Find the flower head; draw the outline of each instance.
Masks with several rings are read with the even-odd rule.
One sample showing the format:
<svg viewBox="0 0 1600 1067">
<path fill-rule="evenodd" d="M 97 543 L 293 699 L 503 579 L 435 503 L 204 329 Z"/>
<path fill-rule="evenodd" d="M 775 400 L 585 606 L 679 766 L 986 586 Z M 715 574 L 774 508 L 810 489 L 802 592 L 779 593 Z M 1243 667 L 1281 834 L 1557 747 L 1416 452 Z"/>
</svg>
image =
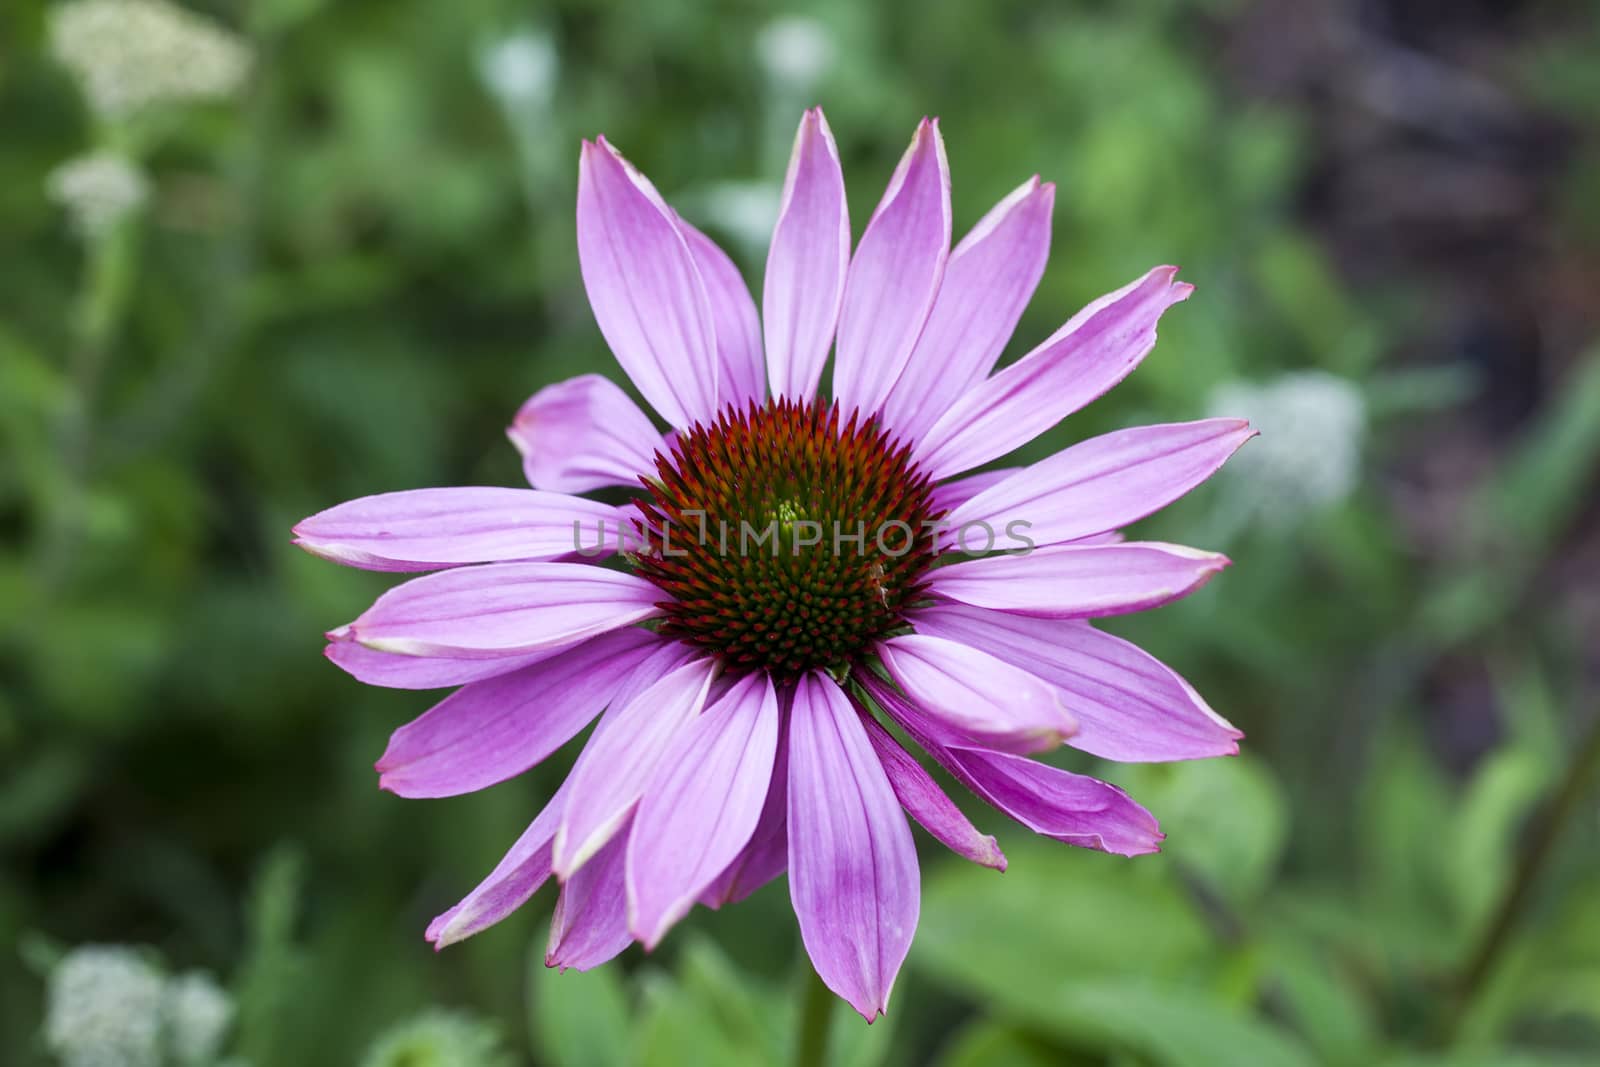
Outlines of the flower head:
<svg viewBox="0 0 1600 1067">
<path fill-rule="evenodd" d="M 919 874 L 907 814 L 960 856 L 1003 870 L 995 839 L 978 831 L 885 725 L 895 723 L 953 777 L 996 808 L 1047 837 L 1127 856 L 1157 849 L 1157 822 L 1118 788 L 1028 758 L 1063 741 L 1109 760 L 1174 760 L 1235 753 L 1239 734 L 1170 669 L 1088 620 L 1157 606 L 1194 591 L 1228 563 L 1222 556 L 1170 544 L 1122 541 L 1117 531 L 1198 486 L 1252 433 L 1235 418 L 1134 428 L 1091 439 L 1027 467 L 972 473 L 1031 440 L 1123 379 L 1153 347 L 1159 316 L 1191 291 L 1163 266 L 1091 304 L 1012 366 L 994 367 L 1045 266 L 1054 188 L 1033 178 L 1004 199 L 951 251 L 949 178 L 937 122 L 923 121 L 853 252 L 838 151 L 820 109 L 801 121 L 768 256 L 760 314 L 735 266 L 603 138 L 582 147 L 577 248 L 591 307 L 613 353 L 668 432 L 608 379 L 591 374 L 542 389 L 520 409 L 510 429 L 533 489 L 426 489 L 358 499 L 308 518 L 295 529 L 303 548 L 348 565 L 395 572 L 436 571 L 394 587 L 354 621 L 329 633 L 328 657 L 362 681 L 403 688 L 461 687 L 394 736 L 378 764 L 381 786 L 407 798 L 461 794 L 512 777 L 550 755 L 600 715 L 568 778 L 493 873 L 426 931 L 442 947 L 499 922 L 553 876 L 561 885 L 546 958 L 550 966 L 592 968 L 637 940 L 650 949 L 697 903 L 720 908 L 786 872 L 803 942 L 822 979 L 870 1021 L 884 1009 L 919 916 Z M 633 490 L 620 506 L 577 496 L 605 486 Z M 831 351 L 831 395 L 817 395 Z"/>
</svg>

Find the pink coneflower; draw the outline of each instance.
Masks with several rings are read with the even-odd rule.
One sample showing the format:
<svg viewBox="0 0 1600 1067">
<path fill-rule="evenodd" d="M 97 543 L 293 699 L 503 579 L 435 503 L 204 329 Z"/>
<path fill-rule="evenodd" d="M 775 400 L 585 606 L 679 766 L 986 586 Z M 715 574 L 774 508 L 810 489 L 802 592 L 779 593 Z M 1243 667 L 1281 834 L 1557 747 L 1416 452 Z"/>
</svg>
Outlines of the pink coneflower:
<svg viewBox="0 0 1600 1067">
<path fill-rule="evenodd" d="M 493 873 L 426 931 L 441 948 L 496 924 L 554 875 L 561 885 L 546 958 L 550 966 L 592 968 L 636 940 L 651 948 L 695 905 L 735 902 L 785 871 L 804 944 L 821 979 L 870 1021 L 884 1010 L 919 917 L 919 871 L 907 814 L 960 856 L 1002 870 L 1006 862 L 887 727 L 891 723 L 982 799 L 1043 836 L 1127 856 L 1155 851 L 1162 836 L 1153 817 L 1118 788 L 1028 758 L 1063 742 L 1108 760 L 1160 761 L 1234 754 L 1240 735 L 1169 668 L 1087 620 L 1154 607 L 1194 591 L 1229 562 L 1219 555 L 1163 543 L 1123 542 L 1116 531 L 1181 496 L 1215 471 L 1252 431 L 1230 418 L 1135 428 L 1096 437 L 1028 467 L 968 474 L 1012 452 L 1116 384 L 1153 348 L 1159 315 L 1192 291 L 1163 266 L 1091 304 L 1011 367 L 993 368 L 1046 264 L 1054 187 L 1032 178 L 994 207 L 952 252 L 949 174 L 936 121 L 922 122 L 853 254 L 837 147 L 819 109 L 799 127 L 758 310 L 729 257 L 680 217 L 604 138 L 582 146 L 577 229 L 582 274 L 600 329 L 634 385 L 674 431 L 666 435 L 610 380 L 589 374 L 538 391 L 510 427 L 533 488 L 430 488 L 352 500 L 297 526 L 301 546 L 340 563 L 387 572 L 438 571 L 396 586 L 353 622 L 330 633 L 329 657 L 361 681 L 400 688 L 462 687 L 394 735 L 378 764 L 381 786 L 407 798 L 465 794 L 519 774 L 559 749 L 604 710 L 566 781 Z M 572 495 L 609 486 L 635 491 L 619 506 Z M 834 351 L 831 401 L 816 395 L 830 349 Z"/>
</svg>

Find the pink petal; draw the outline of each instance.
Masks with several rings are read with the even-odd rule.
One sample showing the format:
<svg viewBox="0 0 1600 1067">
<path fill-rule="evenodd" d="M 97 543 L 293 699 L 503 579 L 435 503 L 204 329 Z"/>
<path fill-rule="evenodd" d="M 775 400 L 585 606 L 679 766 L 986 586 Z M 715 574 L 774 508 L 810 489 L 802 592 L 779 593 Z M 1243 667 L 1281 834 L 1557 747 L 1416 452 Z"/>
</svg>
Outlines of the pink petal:
<svg viewBox="0 0 1600 1067">
<path fill-rule="evenodd" d="M 1154 541 L 1120 544 L 1058 545 L 1024 554 L 997 555 L 938 568 L 930 574 L 929 588 L 939 596 L 974 606 L 1054 619 L 1098 617 L 1146 610 L 1179 599 L 1197 590 L 1231 562 L 1223 555 Z"/>
<path fill-rule="evenodd" d="M 962 736 L 988 747 L 1017 752 L 1035 752 L 1055 747 L 1077 728 L 1052 686 L 986 652 L 940 638 L 914 634 L 889 638 L 877 644 L 877 651 L 890 675 L 913 702 Z"/>
<path fill-rule="evenodd" d="M 648 418 L 617 384 L 599 375 L 585 374 L 541 389 L 522 406 L 507 433 L 523 457 L 525 474 L 533 488 L 564 493 L 580 493 L 611 486 L 638 487 L 640 477 L 656 474 L 655 451 L 662 448 L 661 436 Z"/>
<path fill-rule="evenodd" d="M 358 643 L 346 632 L 337 631 L 323 651 L 327 658 L 358 680 L 371 685 L 402 689 L 422 690 L 452 687 L 502 675 L 560 654 L 566 649 L 559 647 L 529 654 L 483 659 L 463 659 L 456 657 L 424 657 L 377 651 Z"/>
<path fill-rule="evenodd" d="M 460 902 L 434 919 L 427 928 L 426 937 L 438 949 L 462 940 L 496 924 L 527 901 L 550 876 L 551 842 L 564 807 L 567 790 L 563 785 L 489 875 Z"/>
<path fill-rule="evenodd" d="M 974 497 L 1005 480 L 1023 468 L 1011 467 L 977 473 L 963 478 L 938 485 L 932 490 L 931 507 L 934 512 L 951 512 Z"/>
<path fill-rule="evenodd" d="M 980 833 L 923 768 L 893 737 L 868 714 L 863 713 L 861 720 L 898 799 L 906 811 L 934 837 L 957 854 L 973 862 L 1002 871 L 1006 869 L 1006 860 L 994 837 Z"/>
<path fill-rule="evenodd" d="M 792 692 L 779 693 L 780 719 L 775 758 L 768 789 L 756 826 L 748 842 L 738 855 L 701 894 L 699 902 L 713 909 L 742 900 L 784 872 L 787 864 L 787 785 L 789 704 L 792 700 Z"/>
<path fill-rule="evenodd" d="M 676 222 L 693 256 L 706 290 L 713 318 L 719 359 L 718 403 L 745 408 L 752 402 L 760 403 L 765 397 L 765 368 L 763 359 L 761 326 L 756 306 L 737 266 L 715 242 L 680 217 Z"/>
<path fill-rule="evenodd" d="M 939 289 L 949 251 L 951 224 L 949 173 L 937 120 L 923 120 L 865 231 L 849 267 L 839 322 L 833 392 L 844 412 L 877 413 L 902 372 L 922 332 Z"/>
<path fill-rule="evenodd" d="M 585 971 L 611 960 L 634 940 L 628 930 L 624 874 L 626 845 L 632 827 L 625 823 L 614 838 L 605 844 L 584 867 L 573 874 L 563 885 L 553 914 L 545 959 L 545 966 Z"/>
<path fill-rule="evenodd" d="M 563 646 L 658 615 L 661 589 L 634 575 L 573 563 L 507 563 L 459 568 L 415 578 L 384 593 L 366 613 L 331 636 L 338 640 L 349 638 L 376 650 L 407 655 L 491 659 Z"/>
<path fill-rule="evenodd" d="M 980 493 L 946 517 L 945 524 L 952 529 L 981 524 L 999 532 L 1015 527 L 1034 544 L 1044 546 L 1072 541 L 1127 525 L 1169 504 L 1203 482 L 1255 433 L 1242 419 L 1210 419 L 1197 422 L 1140 427 L 1106 434 L 1083 442 L 1023 470 Z"/>
<path fill-rule="evenodd" d="M 1155 762 L 1237 754 L 1241 732 L 1212 710 L 1193 688 L 1172 670 L 1131 643 L 1102 632 L 1081 621 L 1047 621 L 955 604 L 939 604 L 917 610 L 912 617 L 917 631 L 957 641 L 988 652 L 1005 661 L 1021 666 L 1058 689 L 1064 704 L 1071 708 L 1081 727 L 1066 743 L 1102 758 L 1125 762 Z"/>
<path fill-rule="evenodd" d="M 696 421 L 709 422 L 718 410 L 718 361 L 714 322 L 705 286 L 673 213 L 650 183 L 601 137 L 594 144 L 584 142 L 579 173 L 577 233 L 581 272 L 595 318 L 614 355 L 648 402 L 674 427 L 687 427 Z"/>
<path fill-rule="evenodd" d="M 772 777 L 779 726 L 778 698 L 768 677 L 754 672 L 740 681 L 721 699 L 680 732 L 670 751 L 645 788 L 639 804 L 628 849 L 627 874 L 630 929 L 647 950 L 653 948 L 672 925 L 690 911 L 697 897 L 735 860 L 754 832 Z"/>
<path fill-rule="evenodd" d="M 888 428 L 904 439 L 916 440 L 960 397 L 988 376 L 1012 334 L 1043 273 L 1049 253 L 1054 186 L 1034 177 L 999 202 L 952 251 L 930 316 L 907 365 L 884 405 L 883 417 Z"/>
<path fill-rule="evenodd" d="M 990 805 L 1037 833 L 1077 846 L 1129 856 L 1158 851 L 1162 836 L 1155 818 L 1120 789 L 1090 777 L 1073 774 L 1026 757 L 948 744 L 928 721 L 900 695 L 876 679 L 862 679 L 871 697 L 949 772 Z"/>
<path fill-rule="evenodd" d="M 1020 756 L 968 748 L 949 749 L 953 773 L 990 804 L 1033 831 L 1068 844 L 1128 856 L 1157 852 L 1163 836 L 1154 817 L 1116 786 Z"/>
<path fill-rule="evenodd" d="M 854 708 L 833 680 L 819 672 L 800 678 L 795 692 L 790 740 L 789 795 L 789 865 L 791 897 L 806 950 L 823 982 L 870 1022 L 883 1012 L 911 942 L 920 909 L 919 874 L 913 840 L 898 801 Z"/>
<path fill-rule="evenodd" d="M 1024 358 L 967 391 L 934 424 L 918 442 L 917 457 L 922 469 L 935 479 L 946 478 L 1003 456 L 1041 434 L 1121 381 L 1155 345 L 1157 321 L 1166 308 L 1189 297 L 1193 286 L 1174 282 L 1175 267 L 1158 267 L 1139 280 L 1090 304 Z"/>
<path fill-rule="evenodd" d="M 353 500 L 309 517 L 294 527 L 295 543 L 315 555 L 362 569 L 393 572 L 425 571 L 472 563 L 523 560 L 548 560 L 571 554 L 581 547 L 614 545 L 625 518 L 614 506 L 563 494 L 511 488 L 465 487 L 424 489 L 383 494 Z M 602 538 L 595 535 L 600 528 L 614 532 Z"/>
<path fill-rule="evenodd" d="M 815 396 L 834 333 L 843 294 L 850 249 L 850 232 L 844 184 L 837 149 L 820 107 L 806 112 L 798 129 L 767 262 L 763 296 L 763 327 L 771 393 L 776 397 L 807 401 Z"/>
<path fill-rule="evenodd" d="M 663 639 L 647 631 L 632 627 L 600 636 L 538 664 L 463 687 L 413 721 L 395 731 L 376 768 L 380 773 L 380 787 L 405 797 L 443 797 L 472 792 L 523 773 L 570 740 L 609 703 L 626 680 L 654 652 L 671 654 Z"/>
<path fill-rule="evenodd" d="M 553 867 L 563 881 L 581 868 L 620 828 L 633 811 L 646 783 L 671 749 L 675 736 L 701 713 L 713 675 L 713 662 L 701 659 L 675 669 L 625 703 L 618 700 L 596 728 L 569 775 L 570 797 L 555 841 Z"/>
</svg>

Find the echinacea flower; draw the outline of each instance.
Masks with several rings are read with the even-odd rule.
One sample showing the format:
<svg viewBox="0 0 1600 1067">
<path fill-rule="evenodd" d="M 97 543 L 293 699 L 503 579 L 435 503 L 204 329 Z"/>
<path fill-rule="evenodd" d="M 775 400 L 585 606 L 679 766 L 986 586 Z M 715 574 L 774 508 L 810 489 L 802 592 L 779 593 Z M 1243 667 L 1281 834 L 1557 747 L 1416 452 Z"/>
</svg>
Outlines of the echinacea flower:
<svg viewBox="0 0 1600 1067">
<path fill-rule="evenodd" d="M 1094 302 L 1012 366 L 993 368 L 1046 263 L 1054 187 L 1031 179 L 999 203 L 952 252 L 948 170 L 936 121 L 923 121 L 853 253 L 838 152 L 820 109 L 801 121 L 768 257 L 761 315 L 729 257 L 688 224 L 603 137 L 582 147 L 577 236 L 583 278 L 602 335 L 642 396 L 674 430 L 666 434 L 609 379 L 589 374 L 540 390 L 510 427 L 533 488 L 435 488 L 363 498 L 317 514 L 295 528 L 301 546 L 340 563 L 389 572 L 438 571 L 394 587 L 353 622 L 330 633 L 329 657 L 361 681 L 400 688 L 462 687 L 395 735 L 377 765 L 381 786 L 407 798 L 464 794 L 512 777 L 546 758 L 601 715 L 565 782 L 493 873 L 426 931 L 436 947 L 461 940 L 503 919 L 553 875 L 560 884 L 546 960 L 551 966 L 592 968 L 636 940 L 651 949 L 694 905 L 735 902 L 785 871 L 804 945 L 821 979 L 870 1021 L 883 1011 L 919 918 L 919 872 L 907 814 L 960 856 L 1003 870 L 1000 848 L 969 822 L 886 724 L 892 724 L 983 800 L 1046 837 L 1127 856 L 1157 850 L 1158 823 L 1118 788 L 1028 758 L 1063 742 L 1108 760 L 1159 761 L 1234 754 L 1240 735 L 1169 668 L 1087 620 L 1154 607 L 1195 591 L 1229 561 L 1172 544 L 1123 542 L 1117 531 L 1199 485 L 1252 433 L 1242 420 L 1219 419 L 1110 432 L 1022 469 L 969 473 L 1012 452 L 1116 384 L 1151 350 L 1162 311 L 1191 293 L 1165 266 Z M 576 496 L 606 486 L 635 491 L 623 506 Z M 834 353 L 831 401 L 816 396 L 830 350 Z"/>
</svg>

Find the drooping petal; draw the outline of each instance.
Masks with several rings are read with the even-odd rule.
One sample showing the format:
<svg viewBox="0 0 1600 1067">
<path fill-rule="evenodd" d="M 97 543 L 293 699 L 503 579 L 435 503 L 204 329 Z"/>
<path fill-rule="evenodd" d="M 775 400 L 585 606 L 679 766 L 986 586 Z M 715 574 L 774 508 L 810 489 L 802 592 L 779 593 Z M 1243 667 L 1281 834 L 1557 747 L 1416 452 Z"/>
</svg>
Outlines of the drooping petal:
<svg viewBox="0 0 1600 1067">
<path fill-rule="evenodd" d="M 949 513 L 983 492 L 1014 474 L 1023 468 L 1012 467 L 982 472 L 935 486 L 931 492 L 930 511 Z"/>
<path fill-rule="evenodd" d="M 807 110 L 798 129 L 766 266 L 762 323 L 771 393 L 774 397 L 808 401 L 816 394 L 836 326 L 849 262 L 850 234 L 845 189 L 837 149 L 820 107 Z"/>
<path fill-rule="evenodd" d="M 425 488 L 370 496 L 340 504 L 303 520 L 294 528 L 295 544 L 318 556 L 357 568 L 390 572 L 415 572 L 483 562 L 549 560 L 599 546 L 592 554 L 609 553 L 625 520 L 623 512 L 614 506 L 560 493 L 495 487 Z M 588 541 L 580 539 L 584 527 L 590 531 Z M 611 530 L 604 538 L 596 536 L 597 530 Z"/>
<path fill-rule="evenodd" d="M 989 374 L 1010 338 L 1043 273 L 1049 253 L 1054 185 L 1033 178 L 1011 193 L 986 214 L 952 252 L 930 316 L 900 379 L 894 385 L 882 412 L 889 429 L 906 440 L 917 440 L 959 397 Z"/>
<path fill-rule="evenodd" d="M 856 409 L 864 415 L 876 414 L 905 367 L 932 309 L 948 259 L 951 230 L 949 173 L 937 120 L 924 119 L 892 178 L 850 262 L 839 321 L 833 393 L 845 415 Z"/>
<path fill-rule="evenodd" d="M 1066 743 L 1102 758 L 1124 762 L 1157 762 L 1237 754 L 1241 732 L 1211 709 L 1195 690 L 1167 666 L 1134 645 L 1077 620 L 1047 621 L 956 604 L 938 604 L 914 611 L 911 619 L 917 631 L 961 642 L 1018 665 L 1056 687 L 1081 727 Z"/>
<path fill-rule="evenodd" d="M 1211 476 L 1254 432 L 1243 419 L 1210 419 L 1187 423 L 1139 427 L 1094 437 L 1029 467 L 980 493 L 948 515 L 945 521 L 953 530 L 972 523 L 1003 531 L 1016 523 L 1032 543 L 1041 547 L 1068 542 L 1124 526 L 1166 506 Z"/>
<path fill-rule="evenodd" d="M 1155 345 L 1157 321 L 1166 308 L 1187 298 L 1194 287 L 1174 281 L 1176 267 L 1158 267 L 1139 280 L 1090 304 L 1032 352 L 970 389 L 945 412 L 919 440 L 916 455 L 923 470 L 937 480 L 969 470 L 1004 455 L 1033 439 L 1122 380 Z"/>
<path fill-rule="evenodd" d="M 625 822 L 615 837 L 609 841 L 579 870 L 564 882 L 553 913 L 545 958 L 546 967 L 586 971 L 615 957 L 633 941 L 628 929 L 626 892 L 624 879 L 626 844 L 632 829 L 630 822 Z"/>
<path fill-rule="evenodd" d="M 1179 599 L 1197 590 L 1230 563 L 1227 556 L 1155 541 L 1118 544 L 1059 545 L 1023 554 L 997 555 L 938 568 L 930 574 L 929 588 L 940 596 L 974 606 L 1053 619 L 1090 618 L 1145 610 Z"/>
<path fill-rule="evenodd" d="M 671 926 L 688 912 L 699 895 L 736 859 L 754 832 L 772 776 L 779 726 L 778 698 L 770 680 L 760 672 L 748 675 L 683 730 L 645 788 L 637 810 L 627 856 L 629 928 L 646 949 L 652 949 Z"/>
<path fill-rule="evenodd" d="M 413 721 L 395 731 L 376 767 L 380 774 L 380 787 L 402 796 L 415 798 L 453 796 L 478 790 L 523 773 L 562 746 L 603 710 L 633 671 L 666 641 L 643 629 L 632 627 L 599 636 L 555 657 L 498 677 L 466 685 Z"/>
<path fill-rule="evenodd" d="M 949 750 L 955 773 L 984 800 L 1034 832 L 1077 846 L 1129 856 L 1156 852 L 1163 837 L 1155 818 L 1117 786 L 1020 756 L 984 750 L 957 747 Z"/>
<path fill-rule="evenodd" d="M 553 867 L 563 881 L 582 867 L 621 827 L 634 810 L 647 781 L 671 749 L 676 735 L 702 711 L 713 675 L 713 662 L 699 659 L 674 670 L 627 702 L 614 702 L 613 708 L 599 723 L 568 776 L 569 798 L 554 845 Z"/>
<path fill-rule="evenodd" d="M 583 145 L 579 173 L 577 235 L 581 273 L 597 323 L 616 358 L 651 406 L 676 428 L 712 420 L 717 410 L 719 367 L 714 321 L 704 284 L 674 214 L 648 180 L 602 138 Z"/>
<path fill-rule="evenodd" d="M 875 679 L 862 679 L 871 697 L 950 773 L 990 805 L 1037 833 L 1073 845 L 1129 856 L 1158 851 L 1163 836 L 1154 817 L 1119 788 L 1086 776 L 1074 774 L 1026 757 L 949 743 L 936 725 L 891 688 Z"/>
<path fill-rule="evenodd" d="M 903 808 L 930 834 L 957 854 L 973 862 L 1002 871 L 1006 869 L 1006 859 L 993 836 L 980 833 L 919 763 L 881 726 L 867 714 L 862 714 L 862 721 L 885 772 Z"/>
<path fill-rule="evenodd" d="M 749 841 L 736 857 L 701 894 L 699 902 L 712 909 L 742 900 L 784 872 L 787 865 L 787 836 L 788 728 L 792 691 L 779 693 L 780 717 L 776 753 L 768 789 L 756 826 Z"/>
<path fill-rule="evenodd" d="M 912 939 L 920 908 L 919 873 L 914 845 L 903 812 L 854 708 L 836 684 L 824 674 L 814 672 L 797 682 L 791 723 L 789 781 L 789 865 L 791 897 L 805 947 L 822 981 L 870 1022 L 883 1012 Z"/>
<path fill-rule="evenodd" d="M 969 646 L 921 634 L 897 636 L 877 643 L 877 651 L 886 669 L 913 702 L 960 734 L 984 746 L 1015 752 L 1034 752 L 1053 748 L 1077 729 L 1074 719 L 1064 708 L 1054 688 L 1020 668 Z"/>
<path fill-rule="evenodd" d="M 705 287 L 713 319 L 719 359 L 718 402 L 722 405 L 736 405 L 742 409 L 753 401 L 760 403 L 765 395 L 765 370 L 762 348 L 761 325 L 756 307 L 741 273 L 730 257 L 711 239 L 680 217 L 677 224 L 689 247 Z"/>
<path fill-rule="evenodd" d="M 541 389 L 525 402 L 506 433 L 523 457 L 525 476 L 533 488 L 564 493 L 581 493 L 612 486 L 638 487 L 639 477 L 656 472 L 655 451 L 662 448 L 662 439 L 646 414 L 613 381 L 596 374 L 584 374 Z"/>
<path fill-rule="evenodd" d="M 405 655 L 371 649 L 359 643 L 348 633 L 336 631 L 323 651 L 328 659 L 358 680 L 367 684 L 391 688 L 421 690 L 453 687 L 505 674 L 559 654 L 566 649 L 560 647 L 529 654 L 483 659 L 462 659 L 454 656 L 432 657 Z"/>
<path fill-rule="evenodd" d="M 567 790 L 565 784 L 552 798 L 491 873 L 460 902 L 435 918 L 429 925 L 425 937 L 438 949 L 462 940 L 496 924 L 528 900 L 551 875 L 551 843 L 564 807 Z"/>
<path fill-rule="evenodd" d="M 658 615 L 661 591 L 643 578 L 597 567 L 571 563 L 510 563 L 458 568 L 410 580 L 385 593 L 355 621 L 329 635 L 337 640 L 351 638 L 370 648 L 407 655 L 490 659 L 560 647 Z"/>
</svg>

